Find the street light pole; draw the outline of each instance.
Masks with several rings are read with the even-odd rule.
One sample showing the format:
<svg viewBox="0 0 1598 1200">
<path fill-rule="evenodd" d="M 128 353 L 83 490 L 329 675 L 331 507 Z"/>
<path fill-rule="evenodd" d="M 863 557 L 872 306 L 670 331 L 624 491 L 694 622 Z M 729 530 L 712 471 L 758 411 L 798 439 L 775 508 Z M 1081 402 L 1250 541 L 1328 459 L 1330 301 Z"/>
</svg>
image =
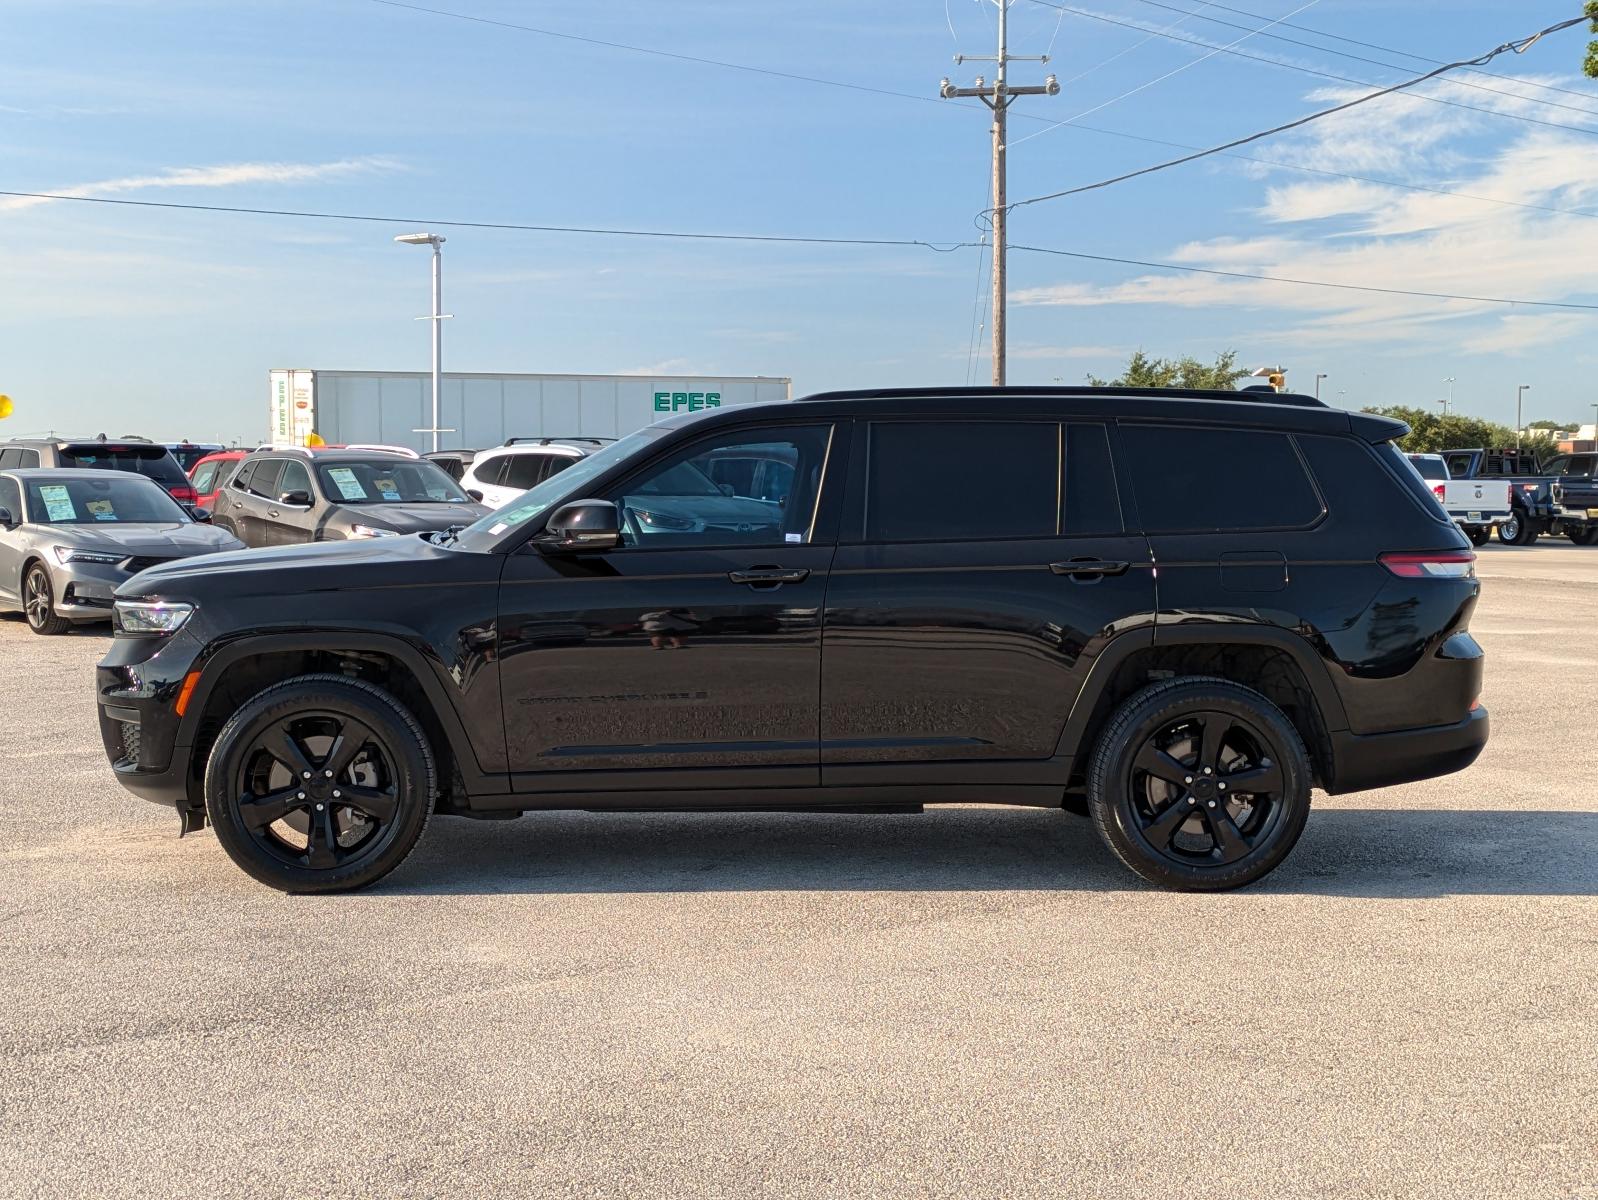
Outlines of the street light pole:
<svg viewBox="0 0 1598 1200">
<path fill-rule="evenodd" d="M 1315 377 L 1315 390 L 1314 394 L 1317 401 L 1320 397 L 1320 385 L 1322 380 L 1329 378 L 1328 373 L 1317 373 Z"/>
<path fill-rule="evenodd" d="M 431 434 L 432 451 L 436 452 L 440 449 L 439 434 L 455 430 L 440 428 L 442 320 L 449 318 L 441 310 L 441 248 L 446 240 L 443 236 L 426 233 L 398 235 L 394 240 L 398 243 L 430 246 L 432 250 L 431 284 L 432 288 L 432 311 L 430 316 L 422 318 L 431 322 L 431 420 L 429 428 L 412 430 Z"/>
<path fill-rule="evenodd" d="M 1443 402 L 1443 410 L 1445 418 L 1449 414 L 1452 404 L 1453 386 L 1456 381 L 1454 377 L 1447 377 L 1443 382 L 1448 385 L 1448 390 L 1447 395 Z"/>
<path fill-rule="evenodd" d="M 1522 415 L 1522 404 L 1524 392 L 1530 389 L 1530 385 L 1518 385 L 1517 393 L 1516 450 L 1521 448 L 1522 435 L 1521 431 L 1523 422 Z"/>
</svg>

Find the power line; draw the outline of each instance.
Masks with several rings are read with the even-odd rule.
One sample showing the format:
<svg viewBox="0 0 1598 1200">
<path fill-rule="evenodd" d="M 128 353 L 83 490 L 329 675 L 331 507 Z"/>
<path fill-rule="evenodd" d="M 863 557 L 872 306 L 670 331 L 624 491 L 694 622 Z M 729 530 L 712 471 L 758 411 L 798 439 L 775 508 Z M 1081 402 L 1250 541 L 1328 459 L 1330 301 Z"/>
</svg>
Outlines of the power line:
<svg viewBox="0 0 1598 1200">
<path fill-rule="evenodd" d="M 1445 64 L 1423 74 L 1280 125 L 1169 161 L 1153 165 L 1093 183 L 1030 198 L 1010 205 L 1015 208 L 1102 188 L 1184 164 L 1294 129 L 1331 115 L 1351 109 L 1387 95 L 1400 92 L 1462 66 L 1486 64 L 1505 52 L 1523 53 L 1543 37 L 1586 22 L 1589 18 L 1583 16 L 1557 23 L 1527 37 L 1503 44 L 1473 59 Z"/>
<path fill-rule="evenodd" d="M 1425 291 L 1304 279 L 1199 267 L 1162 261 L 1140 260 L 1011 243 L 1009 249 L 1100 262 L 1232 278 L 1264 281 L 1294 285 L 1400 296 L 1513 306 L 1548 308 L 1598 312 L 1598 304 L 1528 300 Z"/>
<path fill-rule="evenodd" d="M 979 242 L 934 242 L 918 239 L 862 238 L 657 230 L 438 219 L 302 210 L 289 210 L 63 194 L 0 190 L 0 196 L 48 201 L 64 201 L 141 208 L 406 225 L 643 238 L 764 243 L 900 247 L 919 247 L 943 254 L 974 246 Z"/>
<path fill-rule="evenodd" d="M 1372 82 L 1300 65 L 1230 47 L 1217 47 L 1214 43 L 1170 33 L 1163 33 L 1156 36 L 1215 52 L 1220 52 L 1273 67 L 1349 85 L 1364 87 L 1376 87 Z M 1598 130 L 1480 106 L 1432 95 L 1413 93 L 1410 98 L 1544 127 L 1598 136 Z M 1056 5 L 1049 0 L 1030 0 L 1035 4 L 1047 7 L 1060 7 L 1074 15 L 1140 32 L 1148 32 L 1146 26 L 1073 7 Z M 1442 73 L 1437 71 L 1403 85 L 1409 86 Z M 1573 19 L 1572 24 L 1584 23 L 1586 17 Z M 1457 67 L 1457 63 L 1445 64 L 1445 70 Z"/>
<path fill-rule="evenodd" d="M 1412 68 L 1334 49 L 1269 31 L 1277 26 L 1289 24 L 1286 17 L 1275 19 L 1259 17 L 1269 22 L 1266 26 L 1257 28 L 1209 15 L 1202 10 L 1193 11 L 1158 0 L 1137 0 L 1137 2 L 1190 18 L 1199 19 L 1233 29 L 1246 30 L 1269 39 L 1394 71 L 1406 71 Z M 1481 91 L 1528 103 L 1562 109 L 1598 119 L 1598 110 L 1529 96 L 1460 79 L 1448 81 L 1455 86 Z M 1047 8 L 1056 6 L 1031 0 L 1035 4 Z M 1437 66 L 1438 60 L 1421 59 Z M 1404 54 L 1390 49 L 1388 53 Z"/>
</svg>

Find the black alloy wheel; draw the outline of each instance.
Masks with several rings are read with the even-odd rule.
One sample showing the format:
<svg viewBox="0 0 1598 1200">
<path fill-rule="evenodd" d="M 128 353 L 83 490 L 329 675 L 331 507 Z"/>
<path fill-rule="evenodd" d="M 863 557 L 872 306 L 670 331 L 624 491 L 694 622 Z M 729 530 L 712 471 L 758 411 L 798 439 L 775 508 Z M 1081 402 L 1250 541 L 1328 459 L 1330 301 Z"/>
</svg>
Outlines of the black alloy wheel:
<svg viewBox="0 0 1598 1200">
<path fill-rule="evenodd" d="M 1094 751 L 1088 778 L 1090 807 L 1102 837 L 1127 865 L 1151 882 L 1182 890 L 1221 890 L 1248 884 L 1268 873 L 1286 857 L 1301 834 L 1309 810 L 1310 770 L 1302 740 L 1284 714 L 1262 695 L 1223 679 L 1187 678 L 1150 685 L 1124 702 L 1114 715 Z"/>
<path fill-rule="evenodd" d="M 40 563 L 34 562 L 26 572 L 23 587 L 23 601 L 26 620 L 33 632 L 43 635 L 60 635 L 71 629 L 71 621 L 55 613 L 53 591 L 47 569 Z"/>
<path fill-rule="evenodd" d="M 259 881 L 289 892 L 327 892 L 365 887 L 397 867 L 418 841 L 433 803 L 434 769 L 426 738 L 413 716 L 382 689 L 343 676 L 309 675 L 272 686 L 244 704 L 225 725 L 212 751 L 206 775 L 207 810 L 220 842 L 234 862 Z"/>
</svg>

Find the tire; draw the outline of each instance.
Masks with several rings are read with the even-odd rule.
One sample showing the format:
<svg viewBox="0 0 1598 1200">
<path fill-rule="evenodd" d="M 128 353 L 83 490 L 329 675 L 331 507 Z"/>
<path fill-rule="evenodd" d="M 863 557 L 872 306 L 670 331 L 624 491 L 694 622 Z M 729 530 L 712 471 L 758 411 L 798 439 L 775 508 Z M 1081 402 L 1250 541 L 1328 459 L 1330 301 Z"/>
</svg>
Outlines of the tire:
<svg viewBox="0 0 1598 1200">
<path fill-rule="evenodd" d="M 51 636 L 64 634 L 72 628 L 72 622 L 55 613 L 53 590 L 48 571 L 41 562 L 34 561 L 24 571 L 22 593 L 24 612 L 30 629 L 37 634 Z"/>
<path fill-rule="evenodd" d="M 1465 526 L 1464 530 L 1472 545 L 1478 547 L 1486 545 L 1491 538 L 1492 530 L 1491 526 Z"/>
<path fill-rule="evenodd" d="M 349 891 L 371 885 L 399 866 L 418 842 L 433 807 L 436 779 L 433 755 L 420 724 L 396 699 L 378 687 L 339 675 L 313 673 L 275 684 L 244 703 L 226 722 L 211 752 L 205 774 L 206 811 L 225 852 L 251 878 L 283 891 L 298 894 Z"/>
<path fill-rule="evenodd" d="M 1598 545 L 1598 524 L 1584 527 L 1567 528 L 1566 535 L 1572 543 L 1578 546 L 1589 546 Z"/>
<path fill-rule="evenodd" d="M 1265 876 L 1285 859 L 1301 836 L 1310 808 L 1311 772 L 1303 741 L 1283 713 L 1260 693 L 1220 678 L 1190 677 L 1151 684 L 1130 697 L 1114 712 L 1092 751 L 1087 777 L 1090 812 L 1101 837 L 1121 861 L 1144 879 L 1171 890 L 1218 891 L 1241 887 Z M 1272 788 L 1254 793 L 1243 792 L 1235 775 Z M 1211 750 L 1208 735 L 1213 728 L 1217 742 Z"/>
<path fill-rule="evenodd" d="M 1501 542 L 1508 545 L 1525 546 L 1534 543 L 1539 535 L 1535 525 L 1518 513 L 1499 526 L 1498 533 Z"/>
</svg>

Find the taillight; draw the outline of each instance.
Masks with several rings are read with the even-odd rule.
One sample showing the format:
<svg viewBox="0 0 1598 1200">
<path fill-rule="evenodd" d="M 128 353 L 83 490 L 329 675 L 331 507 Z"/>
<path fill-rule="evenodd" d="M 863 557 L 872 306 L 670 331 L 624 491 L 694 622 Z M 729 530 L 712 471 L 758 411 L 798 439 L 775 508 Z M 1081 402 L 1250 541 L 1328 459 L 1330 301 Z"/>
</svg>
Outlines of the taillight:
<svg viewBox="0 0 1598 1200">
<path fill-rule="evenodd" d="M 1445 499 L 1446 491 L 1446 484 L 1439 483 L 1434 485 L 1432 489 L 1433 493 L 1440 502 Z"/>
<path fill-rule="evenodd" d="M 1394 575 L 1407 578 L 1466 578 L 1474 575 L 1475 554 L 1469 550 L 1425 553 L 1403 552 L 1382 553 L 1378 560 Z"/>
<path fill-rule="evenodd" d="M 173 499 L 181 503 L 196 503 L 198 499 L 198 494 L 192 486 L 170 486 L 169 493 Z"/>
</svg>

